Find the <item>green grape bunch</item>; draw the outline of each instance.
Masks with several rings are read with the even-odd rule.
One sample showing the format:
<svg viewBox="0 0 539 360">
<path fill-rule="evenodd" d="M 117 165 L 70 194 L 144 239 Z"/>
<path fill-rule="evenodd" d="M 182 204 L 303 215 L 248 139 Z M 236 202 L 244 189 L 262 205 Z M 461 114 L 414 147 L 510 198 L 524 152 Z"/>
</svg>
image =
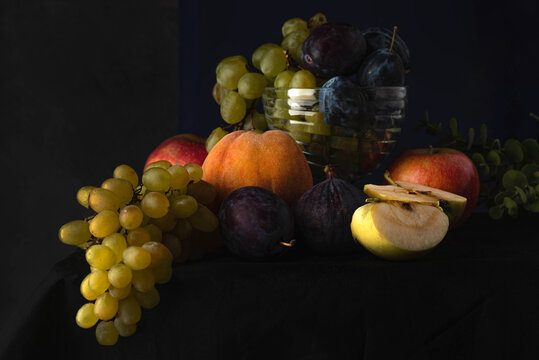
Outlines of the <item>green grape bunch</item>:
<svg viewBox="0 0 539 360">
<path fill-rule="evenodd" d="M 506 215 L 512 218 L 516 218 L 523 214 L 539 214 L 539 148 L 538 139 L 531 137 L 523 139 L 508 138 L 503 141 L 498 138 L 494 138 L 488 135 L 486 124 L 482 124 L 478 132 L 473 128 L 469 128 L 467 133 L 464 137 L 459 130 L 456 118 L 451 118 L 449 122 L 449 132 L 444 132 L 442 123 L 434 123 L 429 120 L 427 111 L 425 120 L 421 121 L 415 130 L 424 129 L 428 135 L 437 136 L 443 136 L 435 146 L 450 147 L 462 151 L 472 159 L 478 170 L 481 182 L 481 195 L 480 202 L 487 206 L 490 217 L 494 219 L 501 219 Z M 539 120 L 533 113 L 529 115 Z"/>
<path fill-rule="evenodd" d="M 80 292 L 86 302 L 80 307 L 75 316 L 76 325 L 85 329 L 95 327 L 95 336 L 100 345 L 115 345 L 119 338 L 133 335 L 142 316 L 142 309 L 153 309 L 161 300 L 157 286 L 167 283 L 173 275 L 172 264 L 183 256 L 182 241 L 193 236 L 194 231 L 211 233 L 218 228 L 218 218 L 205 206 L 212 203 L 216 195 L 216 189 L 210 184 L 202 180 L 203 170 L 198 164 L 174 165 L 167 161 L 161 160 L 148 165 L 143 173 L 140 185 L 138 175 L 131 166 L 123 164 L 116 167 L 111 178 L 106 179 L 100 186 L 82 186 L 75 195 L 78 203 L 94 213 L 83 220 L 72 220 L 59 228 L 59 238 L 63 243 L 79 247 L 85 251 L 85 258 L 90 270 L 80 284 Z"/>
<path fill-rule="evenodd" d="M 286 20 L 281 28 L 281 44 L 271 42 L 263 43 L 254 50 L 249 61 L 244 55 L 235 55 L 224 58 L 218 64 L 216 68 L 216 82 L 212 90 L 212 96 L 220 108 L 221 119 L 227 124 L 214 129 L 207 138 L 206 148 L 208 152 L 231 130 L 252 130 L 261 133 L 267 130 L 267 124 L 262 110 L 260 106 L 262 96 L 266 87 L 279 87 L 316 88 L 317 80 L 310 71 L 301 68 L 301 48 L 305 40 L 314 28 L 328 21 L 323 13 L 317 13 L 307 21 L 297 17 Z"/>
</svg>

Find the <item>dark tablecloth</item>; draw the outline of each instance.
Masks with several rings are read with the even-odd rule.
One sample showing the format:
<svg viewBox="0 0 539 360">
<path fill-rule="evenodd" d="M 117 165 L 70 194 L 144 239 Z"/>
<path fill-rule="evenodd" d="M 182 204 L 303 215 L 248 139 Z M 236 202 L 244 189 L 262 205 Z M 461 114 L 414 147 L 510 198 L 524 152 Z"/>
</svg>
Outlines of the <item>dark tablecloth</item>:
<svg viewBox="0 0 539 360">
<path fill-rule="evenodd" d="M 88 271 L 82 251 L 77 251 L 54 267 L 28 301 L 20 303 L 19 310 L 4 322 L 0 356 L 1 360 L 46 358 L 79 359 L 539 359 L 539 218 L 495 221 L 478 212 L 461 227 L 450 232 L 439 247 L 422 259 L 409 262 L 391 262 L 378 259 L 366 252 L 343 256 L 319 256 L 297 251 L 277 260 L 251 261 L 237 258 L 222 249 L 197 261 L 175 265 L 173 279 L 160 287 L 161 303 L 153 309 L 144 311 L 135 336 L 120 339 L 114 347 L 99 346 L 95 340 L 94 329 L 80 329 L 74 322 L 76 311 L 85 301 L 79 293 L 79 284 Z"/>
</svg>

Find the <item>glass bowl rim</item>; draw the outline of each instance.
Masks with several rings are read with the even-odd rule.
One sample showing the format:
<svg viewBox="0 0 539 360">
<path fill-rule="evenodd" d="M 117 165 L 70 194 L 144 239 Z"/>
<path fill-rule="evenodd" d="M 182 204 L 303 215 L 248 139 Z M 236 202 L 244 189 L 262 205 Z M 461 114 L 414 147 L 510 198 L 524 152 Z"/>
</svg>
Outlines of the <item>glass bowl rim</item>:
<svg viewBox="0 0 539 360">
<path fill-rule="evenodd" d="M 408 89 L 409 85 L 397 86 L 364 86 L 364 87 L 357 85 L 359 86 L 352 87 L 348 87 L 338 88 L 341 89 Z M 270 90 L 287 90 L 294 89 L 315 90 L 332 90 L 331 88 L 317 87 L 311 88 L 289 87 L 274 87 L 266 86 L 263 91 Z"/>
</svg>

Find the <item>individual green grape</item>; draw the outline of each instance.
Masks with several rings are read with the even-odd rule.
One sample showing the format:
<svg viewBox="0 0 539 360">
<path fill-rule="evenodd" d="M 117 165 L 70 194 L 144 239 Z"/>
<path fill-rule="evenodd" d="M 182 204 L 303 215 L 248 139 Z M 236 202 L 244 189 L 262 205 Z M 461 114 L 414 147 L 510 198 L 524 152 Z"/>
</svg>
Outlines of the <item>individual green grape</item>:
<svg viewBox="0 0 539 360">
<path fill-rule="evenodd" d="M 171 211 L 176 217 L 181 219 L 190 217 L 192 215 L 197 211 L 198 207 L 198 203 L 196 199 L 192 196 L 188 195 L 182 195 L 177 197 L 172 201 L 171 206 Z"/>
<path fill-rule="evenodd" d="M 203 176 L 203 170 L 201 166 L 195 163 L 188 163 L 184 165 L 189 174 L 190 178 L 190 182 L 195 183 L 201 180 Z"/>
<path fill-rule="evenodd" d="M 306 131 L 311 134 L 329 136 L 331 135 L 331 129 L 330 125 L 325 124 L 324 117 L 323 113 L 317 112 L 313 112 L 313 113 L 305 115 L 305 120 L 313 125 L 306 129 Z"/>
<path fill-rule="evenodd" d="M 107 270 L 116 264 L 116 255 L 112 249 L 107 246 L 99 244 L 97 244 L 87 248 L 85 256 L 88 264 L 100 270 Z"/>
<path fill-rule="evenodd" d="M 117 211 L 109 210 L 102 210 L 91 219 L 89 225 L 89 230 L 92 235 L 98 238 L 103 238 L 115 232 L 120 228 L 119 215 Z"/>
<path fill-rule="evenodd" d="M 526 175 L 522 172 L 514 169 L 510 169 L 503 174 L 502 181 L 503 187 L 507 190 L 512 191 L 517 186 L 521 188 L 525 187 L 528 183 Z"/>
<path fill-rule="evenodd" d="M 99 294 L 98 294 L 89 287 L 89 278 L 91 274 L 90 272 L 82 281 L 80 287 L 80 292 L 83 297 L 87 300 L 92 301 L 96 299 Z"/>
<path fill-rule="evenodd" d="M 171 173 L 166 169 L 158 167 L 153 167 L 145 171 L 142 177 L 142 183 L 148 190 L 153 191 L 160 191 L 165 192 L 170 188 L 171 184 Z"/>
<path fill-rule="evenodd" d="M 166 160 L 158 160 L 149 164 L 145 167 L 145 171 L 146 171 L 152 168 L 161 168 L 165 170 L 168 170 L 172 165 L 172 163 L 170 161 Z"/>
<path fill-rule="evenodd" d="M 226 89 L 231 90 L 236 90 L 238 87 L 238 82 L 241 77 L 248 72 L 247 67 L 245 62 L 239 61 L 230 61 L 221 64 L 218 68 L 216 76 L 217 81 L 219 85 Z M 225 97 L 222 101 L 227 98 Z"/>
<path fill-rule="evenodd" d="M 174 165 L 167 169 L 171 176 L 170 183 L 170 187 L 174 190 L 183 189 L 189 182 L 189 174 L 187 170 L 184 166 L 180 165 Z"/>
<path fill-rule="evenodd" d="M 92 292 L 98 296 L 104 293 L 108 289 L 110 285 L 110 281 L 108 279 L 108 272 L 103 270 L 98 270 L 91 272 L 88 276 L 88 287 Z"/>
<path fill-rule="evenodd" d="M 164 284 L 169 282 L 172 277 L 173 273 L 173 268 L 169 265 L 165 265 L 157 267 L 151 269 L 154 274 L 154 276 L 156 284 Z"/>
<path fill-rule="evenodd" d="M 289 34 L 295 31 L 302 30 L 308 30 L 308 25 L 306 21 L 300 18 L 296 17 L 289 19 L 283 24 L 281 30 L 283 38 L 284 37 L 285 37 Z"/>
<path fill-rule="evenodd" d="M 280 47 L 277 48 L 271 48 L 267 50 L 261 60 L 260 69 L 265 76 L 271 77 L 275 77 L 281 72 L 285 70 L 287 66 L 287 61 L 285 51 Z"/>
<path fill-rule="evenodd" d="M 282 48 L 288 51 L 288 53 L 297 64 L 301 64 L 301 52 L 302 46 L 305 40 L 310 34 L 309 30 L 305 29 L 297 30 L 290 33 L 285 37 L 283 39 L 281 43 Z"/>
<path fill-rule="evenodd" d="M 517 186 L 514 188 L 516 197 L 514 197 L 514 199 L 517 203 L 518 205 L 522 205 L 527 203 L 528 199 L 528 196 L 525 191 L 521 188 Z"/>
<path fill-rule="evenodd" d="M 123 337 L 128 337 L 132 335 L 136 332 L 137 326 L 136 324 L 127 324 L 123 323 L 119 317 L 116 317 L 113 322 L 115 327 L 118 332 L 119 335 Z"/>
<path fill-rule="evenodd" d="M 58 234 L 60 241 L 66 244 L 71 245 L 78 245 L 83 244 L 90 240 L 91 235 L 88 222 L 81 220 L 75 220 L 67 223 L 63 225 L 59 230 Z"/>
<path fill-rule="evenodd" d="M 147 309 L 151 309 L 155 307 L 159 304 L 160 300 L 160 295 L 158 290 L 154 287 L 151 288 L 144 292 L 141 292 L 137 290 L 134 291 L 134 295 L 137 300 L 142 308 Z"/>
<path fill-rule="evenodd" d="M 118 310 L 118 300 L 110 295 L 110 293 L 106 292 L 97 297 L 95 301 L 94 312 L 97 317 L 101 320 L 109 320 L 113 318 L 116 314 Z"/>
<path fill-rule="evenodd" d="M 244 98 L 253 100 L 261 97 L 267 84 L 266 78 L 261 74 L 253 72 L 248 72 L 241 77 L 238 82 L 238 93 Z"/>
<path fill-rule="evenodd" d="M 518 215 L 518 205 L 514 200 L 509 197 L 505 197 L 504 200 L 503 206 L 507 209 L 508 215 L 512 217 L 517 217 Z"/>
<path fill-rule="evenodd" d="M 118 308 L 118 317 L 124 324 L 131 325 L 135 324 L 140 321 L 142 313 L 141 308 L 133 293 L 127 297 L 119 301 Z"/>
<path fill-rule="evenodd" d="M 277 88 L 288 88 L 289 86 L 290 81 L 295 72 L 291 70 L 284 70 L 277 75 L 274 82 L 274 87 Z"/>
<path fill-rule="evenodd" d="M 251 61 L 254 67 L 260 70 L 260 64 L 263 57 L 267 50 L 274 48 L 279 48 L 281 47 L 277 44 L 273 43 L 266 43 L 261 45 L 256 49 L 255 50 L 252 55 Z"/>
<path fill-rule="evenodd" d="M 116 263 L 119 263 L 122 259 L 123 250 L 125 250 L 127 246 L 126 238 L 122 234 L 118 233 L 113 233 L 102 240 L 101 244 L 108 247 L 113 250 L 116 257 Z"/>
<path fill-rule="evenodd" d="M 94 303 L 89 302 L 81 306 L 77 312 L 76 317 L 76 322 L 79 327 L 87 329 L 93 327 L 97 323 L 98 319 L 94 312 Z"/>
<path fill-rule="evenodd" d="M 188 238 L 191 237 L 192 233 L 192 226 L 188 220 L 184 219 L 178 219 L 178 221 L 175 227 L 172 231 L 171 233 L 178 237 L 180 241 Z"/>
<path fill-rule="evenodd" d="M 138 180 L 139 182 L 138 176 L 136 172 L 131 166 L 124 164 L 123 164 L 116 167 L 113 172 L 113 177 L 116 178 L 128 180 L 135 189 L 138 185 Z"/>
<path fill-rule="evenodd" d="M 145 228 L 141 227 L 137 228 L 129 231 L 126 237 L 127 243 L 130 246 L 141 246 L 145 243 L 151 240 L 151 238 L 150 234 Z"/>
<path fill-rule="evenodd" d="M 225 97 L 222 102 L 220 106 L 220 114 L 224 121 L 230 124 L 235 124 L 241 121 L 244 117 L 246 113 L 246 104 L 244 99 L 235 91 L 230 91 Z"/>
<path fill-rule="evenodd" d="M 220 105 L 222 100 L 230 90 L 223 88 L 220 84 L 216 82 L 214 85 L 214 87 L 212 89 L 212 95 L 217 104 Z"/>
<path fill-rule="evenodd" d="M 217 74 L 223 65 L 229 63 L 233 63 L 238 62 L 247 65 L 248 62 L 246 58 L 242 55 L 234 55 L 225 58 L 220 61 L 217 66 L 215 71 L 216 73 Z"/>
<path fill-rule="evenodd" d="M 311 30 L 319 26 L 320 25 L 327 23 L 327 19 L 325 15 L 322 13 L 317 13 L 311 17 L 308 22 L 308 26 Z"/>
<path fill-rule="evenodd" d="M 229 133 L 229 132 L 225 130 L 221 127 L 218 127 L 213 130 L 207 138 L 206 141 L 206 151 L 209 153 L 214 146 L 225 136 Z"/>
<path fill-rule="evenodd" d="M 141 225 L 144 217 L 142 210 L 138 206 L 134 205 L 127 205 L 120 210 L 119 216 L 119 220 L 120 224 L 124 229 L 129 230 L 135 229 Z"/>
<path fill-rule="evenodd" d="M 96 327 L 96 337 L 97 341 L 100 345 L 109 346 L 115 345 L 117 342 L 119 337 L 119 333 L 114 325 L 113 321 L 100 321 Z"/>
<path fill-rule="evenodd" d="M 151 240 L 149 241 L 161 242 L 162 240 L 163 233 L 162 231 L 157 225 L 153 224 L 149 224 L 143 227 L 149 232 Z"/>
<path fill-rule="evenodd" d="M 522 145 L 525 151 L 527 161 L 529 162 L 534 161 L 538 163 L 539 163 L 539 144 L 537 140 L 533 138 L 527 138 L 522 141 Z"/>
<path fill-rule="evenodd" d="M 153 273 L 151 269 L 145 269 L 133 271 L 132 285 L 134 289 L 141 292 L 145 292 L 150 290 L 155 284 L 155 279 Z"/>
<path fill-rule="evenodd" d="M 117 288 L 111 285 L 108 290 L 111 295 L 112 296 L 118 300 L 124 299 L 125 298 L 130 295 L 132 287 L 131 285 L 121 288 Z"/>
<path fill-rule="evenodd" d="M 175 227 L 177 220 L 174 214 L 170 211 L 166 214 L 166 215 L 160 218 L 152 219 L 152 223 L 159 227 L 162 232 L 166 232 L 170 231 Z"/>
<path fill-rule="evenodd" d="M 172 233 L 168 233 L 164 235 L 162 243 L 168 248 L 172 255 L 174 259 L 178 258 L 181 254 L 182 252 L 182 248 L 181 241 L 179 237 Z"/>
<path fill-rule="evenodd" d="M 487 163 L 491 164 L 495 166 L 499 166 L 501 163 L 501 159 L 498 151 L 496 150 L 491 150 L 487 153 L 486 158 Z"/>
<path fill-rule="evenodd" d="M 197 229 L 203 232 L 211 232 L 215 230 L 218 226 L 218 219 L 214 213 L 205 206 L 203 204 L 199 204 L 197 210 L 188 219 L 193 228 Z"/>
<path fill-rule="evenodd" d="M 295 73 L 294 74 L 290 80 L 289 85 L 290 88 L 315 88 L 316 86 L 316 79 L 315 77 L 310 71 L 306 70 L 300 70 Z"/>
<path fill-rule="evenodd" d="M 131 283 L 132 277 L 132 272 L 131 268 L 124 264 L 120 263 L 113 266 L 108 272 L 108 279 L 111 285 L 117 288 L 122 288 L 126 287 Z"/>
<path fill-rule="evenodd" d="M 518 140 L 510 138 L 505 141 L 504 146 L 504 152 L 507 157 L 509 162 L 514 163 L 519 163 L 523 161 L 524 157 L 524 152 L 523 148 L 521 144 Z"/>
<path fill-rule="evenodd" d="M 148 251 L 151 256 L 151 262 L 149 266 L 149 269 L 166 265 L 171 266 L 173 261 L 173 256 L 169 249 L 163 244 L 159 242 L 147 242 L 142 247 Z"/>
<path fill-rule="evenodd" d="M 196 201 L 205 205 L 209 205 L 215 200 L 217 193 L 216 188 L 211 184 L 203 180 L 188 185 L 187 190 L 187 195 L 191 196 L 196 199 Z"/>
<path fill-rule="evenodd" d="M 83 186 L 77 191 L 76 198 L 79 204 L 80 204 L 86 208 L 89 208 L 89 195 L 92 190 L 96 188 L 95 186 Z"/>
<path fill-rule="evenodd" d="M 121 201 L 116 194 L 109 190 L 101 188 L 94 188 L 90 193 L 88 199 L 89 207 L 93 210 L 98 213 L 104 210 L 109 210 L 116 211 L 120 207 Z"/>
<path fill-rule="evenodd" d="M 505 197 L 509 197 L 511 194 L 511 192 L 507 191 L 501 191 L 494 196 L 494 203 L 497 205 L 502 205 Z"/>
<path fill-rule="evenodd" d="M 141 247 L 137 246 L 129 246 L 124 250 L 123 255 L 123 262 L 133 270 L 141 270 L 147 268 L 151 263 L 151 254 L 145 249 Z"/>
<path fill-rule="evenodd" d="M 101 184 L 101 188 L 109 190 L 116 194 L 120 200 L 121 203 L 128 203 L 132 200 L 134 192 L 132 184 L 128 180 L 117 178 L 108 178 Z"/>
<path fill-rule="evenodd" d="M 145 214 L 151 218 L 159 218 L 166 215 L 169 210 L 170 203 L 167 197 L 163 194 L 159 192 L 147 192 L 144 196 L 141 202 L 141 206 L 142 210 Z"/>
</svg>

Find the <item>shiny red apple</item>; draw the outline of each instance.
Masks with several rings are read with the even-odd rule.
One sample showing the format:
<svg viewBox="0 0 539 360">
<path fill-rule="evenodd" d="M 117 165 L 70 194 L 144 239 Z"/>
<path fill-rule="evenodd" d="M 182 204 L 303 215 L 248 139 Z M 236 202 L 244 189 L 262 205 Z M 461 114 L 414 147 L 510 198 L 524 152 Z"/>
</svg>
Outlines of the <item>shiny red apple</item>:
<svg viewBox="0 0 539 360">
<path fill-rule="evenodd" d="M 477 170 L 473 162 L 467 155 L 460 151 L 449 148 L 430 148 L 423 148 L 406 150 L 394 159 L 388 167 L 389 172 L 392 179 L 417 183 L 447 191 L 463 196 L 467 198 L 467 205 L 460 219 L 456 221 L 453 227 L 459 226 L 470 217 L 476 206 L 478 201 L 480 189 L 480 182 Z"/>
<path fill-rule="evenodd" d="M 161 160 L 166 160 L 174 164 L 184 165 L 188 163 L 195 163 L 202 166 L 207 154 L 205 143 L 206 139 L 200 136 L 193 134 L 179 134 L 166 139 L 161 143 L 152 151 L 148 157 L 144 169 L 150 163 Z"/>
</svg>

